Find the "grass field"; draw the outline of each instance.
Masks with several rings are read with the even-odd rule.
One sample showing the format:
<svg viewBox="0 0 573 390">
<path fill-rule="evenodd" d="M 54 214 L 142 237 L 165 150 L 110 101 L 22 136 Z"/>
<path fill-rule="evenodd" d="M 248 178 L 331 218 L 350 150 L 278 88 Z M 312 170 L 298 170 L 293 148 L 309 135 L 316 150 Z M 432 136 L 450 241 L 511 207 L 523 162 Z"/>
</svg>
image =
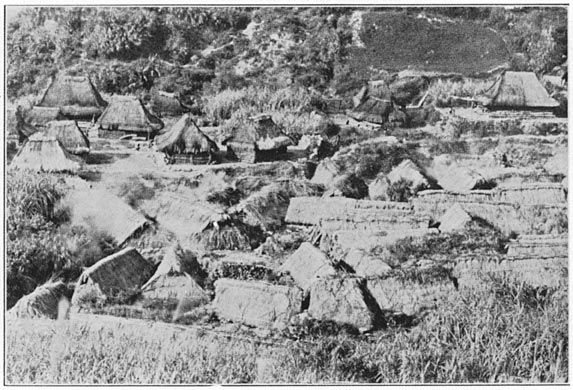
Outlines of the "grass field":
<svg viewBox="0 0 573 390">
<path fill-rule="evenodd" d="M 67 321 L 37 321 L 9 320 L 6 325 L 5 376 L 6 384 L 168 384 L 195 383 L 330 383 L 353 382 L 385 383 L 568 382 L 568 305 L 566 283 L 559 289 L 536 289 L 497 278 L 486 283 L 480 289 L 463 291 L 442 304 L 438 310 L 428 313 L 418 325 L 408 328 L 393 326 L 370 336 L 353 336 L 344 333 L 312 334 L 285 344 L 286 338 L 266 337 L 281 344 L 272 346 L 248 337 L 239 339 L 211 331 L 156 322 L 108 317 L 80 317 Z"/>
</svg>

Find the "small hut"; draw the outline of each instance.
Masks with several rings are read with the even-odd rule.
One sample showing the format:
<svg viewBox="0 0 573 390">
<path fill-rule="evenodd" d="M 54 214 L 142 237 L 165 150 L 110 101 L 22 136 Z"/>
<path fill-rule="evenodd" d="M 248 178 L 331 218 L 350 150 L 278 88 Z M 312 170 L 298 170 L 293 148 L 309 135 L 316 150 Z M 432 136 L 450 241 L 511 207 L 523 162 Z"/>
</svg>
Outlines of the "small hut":
<svg viewBox="0 0 573 390">
<path fill-rule="evenodd" d="M 380 124 L 387 123 L 390 115 L 394 110 L 394 106 L 392 94 L 390 89 L 383 80 L 379 80 L 371 82 L 362 88 L 357 95 L 353 98 L 354 108 L 348 112 L 348 115 L 358 121 L 365 121 Z"/>
<path fill-rule="evenodd" d="M 65 121 L 53 121 L 48 123 L 46 127 L 47 127 L 44 133 L 49 137 L 53 137 L 57 139 L 68 152 L 75 155 L 85 155 L 89 153 L 90 149 L 89 140 L 79 127 L 76 121 L 72 120 Z"/>
<path fill-rule="evenodd" d="M 78 157 L 74 156 L 67 152 L 60 142 L 55 137 L 51 137 L 41 133 L 35 133 L 24 143 L 12 161 L 11 166 L 16 168 L 50 172 L 67 172 L 76 173 L 83 168 L 83 161 Z"/>
<path fill-rule="evenodd" d="M 113 96 L 110 103 L 97 122 L 98 136 L 104 138 L 119 138 L 131 134 L 149 139 L 153 139 L 164 126 L 164 123 L 158 118 L 150 113 L 138 98 L 133 96 L 118 96 Z"/>
<path fill-rule="evenodd" d="M 70 291 L 62 281 L 54 282 L 50 281 L 38 287 L 31 293 L 21 298 L 7 313 L 8 317 L 28 319 L 41 318 L 58 319 L 62 319 L 66 318 L 69 305 Z"/>
<path fill-rule="evenodd" d="M 107 104 L 96 89 L 89 78 L 84 76 L 78 76 L 59 75 L 51 83 L 44 94 L 38 106 L 45 107 L 59 108 L 63 115 L 69 119 L 82 120 L 91 120 L 100 116 L 103 112 Z"/>
<path fill-rule="evenodd" d="M 239 159 L 240 161 L 254 163 L 262 161 L 270 161 L 279 159 L 286 154 L 288 145 L 293 145 L 293 142 L 275 123 L 270 115 L 262 114 L 248 118 L 247 123 L 235 130 L 232 136 L 222 143 L 227 146 L 228 154 Z"/>
<path fill-rule="evenodd" d="M 156 137 L 155 142 L 158 150 L 165 153 L 167 163 L 179 163 L 208 164 L 214 161 L 214 153 L 219 150 L 218 145 L 202 132 L 198 127 L 190 114 L 186 114 L 170 128 L 167 132 Z"/>
<path fill-rule="evenodd" d="M 485 106 L 492 110 L 513 110 L 536 111 L 551 111 L 560 105 L 559 103 L 550 97 L 548 93 L 533 72 L 519 72 L 507 71 L 497 77 L 493 83 L 479 99 Z"/>
<path fill-rule="evenodd" d="M 17 144 L 22 144 L 34 133 L 38 132 L 37 128 L 26 121 L 22 114 L 21 107 L 18 107 L 14 110 L 10 109 L 6 109 L 5 118 L 6 128 L 7 132 L 8 140 L 13 139 L 17 140 Z"/>
<path fill-rule="evenodd" d="M 44 107 L 34 106 L 26 115 L 25 121 L 32 125 L 41 128 L 46 126 L 49 122 L 53 121 L 66 120 L 59 107 Z"/>
<path fill-rule="evenodd" d="M 84 271 L 78 281 L 72 299 L 72 304 L 79 306 L 95 302 L 100 302 L 122 293 L 133 293 L 143 285 L 153 273 L 154 266 L 151 262 L 141 256 L 137 250 L 131 247 L 127 247 L 119 252 L 100 260 L 95 264 Z"/>
</svg>

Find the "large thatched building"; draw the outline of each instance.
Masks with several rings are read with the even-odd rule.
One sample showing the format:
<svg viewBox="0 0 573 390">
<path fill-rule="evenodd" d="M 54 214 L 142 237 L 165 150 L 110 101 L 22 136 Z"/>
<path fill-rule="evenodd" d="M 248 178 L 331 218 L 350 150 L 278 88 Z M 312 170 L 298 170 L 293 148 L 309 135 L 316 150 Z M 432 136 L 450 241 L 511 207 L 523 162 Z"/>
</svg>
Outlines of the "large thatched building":
<svg viewBox="0 0 573 390">
<path fill-rule="evenodd" d="M 55 137 L 51 137 L 41 133 L 35 133 L 25 142 L 12 161 L 11 166 L 16 168 L 48 172 L 65 172 L 76 173 L 83 168 L 83 160 L 67 152 L 60 142 Z"/>
<path fill-rule="evenodd" d="M 229 156 L 238 158 L 240 161 L 253 163 L 263 161 L 270 161 L 279 159 L 286 154 L 288 146 L 293 145 L 293 141 L 288 137 L 272 119 L 271 115 L 262 114 L 248 118 L 248 122 L 234 131 L 232 136 L 222 143 L 227 146 Z"/>
<path fill-rule="evenodd" d="M 45 92 L 38 106 L 45 107 L 59 108 L 62 114 L 68 119 L 83 120 L 91 120 L 100 116 L 108 104 L 101 96 L 94 86 L 89 78 L 84 76 L 76 76 L 60 75 L 54 79 Z"/>
<path fill-rule="evenodd" d="M 76 155 L 85 155 L 89 153 L 90 149 L 90 145 L 88 139 L 78 126 L 77 122 L 73 120 L 69 120 L 67 121 L 53 121 L 48 123 L 46 127 L 45 133 L 47 136 L 56 138 L 69 153 Z"/>
<path fill-rule="evenodd" d="M 45 127 L 48 123 L 54 121 L 65 120 L 66 118 L 62 113 L 59 107 L 44 107 L 34 106 L 31 110 L 27 112 L 25 120 L 32 125 L 39 128 Z"/>
<path fill-rule="evenodd" d="M 202 132 L 196 124 L 190 114 L 186 114 L 170 128 L 167 132 L 156 137 L 155 142 L 158 150 L 165 153 L 167 163 L 180 163 L 207 164 L 215 161 L 214 153 L 219 150 L 217 144 Z"/>
<path fill-rule="evenodd" d="M 480 99 L 483 105 L 493 110 L 517 110 L 540 111 L 550 111 L 559 106 L 558 102 L 551 98 L 534 73 L 530 72 L 519 72 L 507 71 L 497 77 L 497 78 Z"/>
<path fill-rule="evenodd" d="M 348 113 L 349 116 L 359 121 L 365 121 L 379 124 L 388 123 L 390 114 L 394 111 L 394 104 L 391 90 L 382 79 L 377 81 L 373 81 L 363 87 L 353 99 L 354 107 Z"/>
<path fill-rule="evenodd" d="M 106 138 L 119 138 L 131 134 L 149 139 L 153 139 L 164 126 L 164 123 L 158 118 L 150 113 L 138 98 L 133 96 L 113 96 L 110 103 L 97 122 L 98 136 Z"/>
</svg>

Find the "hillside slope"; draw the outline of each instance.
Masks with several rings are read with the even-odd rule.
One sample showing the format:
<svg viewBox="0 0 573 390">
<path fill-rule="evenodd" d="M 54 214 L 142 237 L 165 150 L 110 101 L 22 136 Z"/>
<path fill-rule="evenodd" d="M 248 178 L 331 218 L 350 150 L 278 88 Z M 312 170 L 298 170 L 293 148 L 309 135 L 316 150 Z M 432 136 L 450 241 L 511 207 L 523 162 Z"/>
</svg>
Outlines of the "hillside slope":
<svg viewBox="0 0 573 390">
<path fill-rule="evenodd" d="M 391 71 L 399 71 L 405 69 L 462 74 L 467 75 L 485 72 L 508 62 L 510 55 L 501 36 L 492 30 L 478 25 L 470 21 L 457 22 L 441 18 L 428 17 L 420 15 L 414 16 L 396 12 L 370 12 L 363 14 L 362 27 L 360 37 L 365 47 L 355 47 L 351 49 L 352 67 L 359 72 L 371 67 Z"/>
</svg>

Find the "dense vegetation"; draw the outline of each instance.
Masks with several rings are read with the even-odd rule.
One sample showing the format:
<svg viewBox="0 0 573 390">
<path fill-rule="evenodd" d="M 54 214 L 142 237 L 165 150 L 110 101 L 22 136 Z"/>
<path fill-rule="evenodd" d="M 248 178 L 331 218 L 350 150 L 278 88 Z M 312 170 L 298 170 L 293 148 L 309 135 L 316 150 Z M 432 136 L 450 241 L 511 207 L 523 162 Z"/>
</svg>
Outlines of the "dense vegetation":
<svg viewBox="0 0 573 390">
<path fill-rule="evenodd" d="M 37 93 L 45 86 L 49 77 L 64 69 L 89 74 L 103 93 L 139 93 L 144 95 L 154 88 L 189 95 L 214 94 L 223 90 L 244 87 L 256 82 L 278 88 L 296 85 L 321 89 L 329 87 L 341 93 L 359 85 L 365 75 L 355 76 L 350 55 L 353 30 L 351 16 L 355 9 L 350 7 L 312 8 L 296 7 L 254 8 L 149 7 L 145 8 L 32 7 L 24 9 L 7 27 L 7 92 L 10 99 Z M 395 15 L 417 15 L 422 12 L 430 17 L 437 16 L 451 18 L 455 21 L 471 21 L 472 28 L 490 27 L 498 31 L 506 43 L 514 69 L 547 72 L 564 61 L 567 47 L 567 13 L 565 8 L 551 7 L 538 8 L 530 7 L 507 9 L 500 7 L 454 8 L 359 9 L 366 13 L 361 34 L 368 50 L 378 50 L 378 55 L 384 55 L 381 48 L 393 44 L 388 40 L 380 40 L 372 31 L 380 20 L 397 17 L 405 23 L 409 20 Z M 413 55 L 400 40 L 384 50 L 401 50 L 404 55 Z M 419 46 L 429 45 L 422 41 Z"/>
</svg>

